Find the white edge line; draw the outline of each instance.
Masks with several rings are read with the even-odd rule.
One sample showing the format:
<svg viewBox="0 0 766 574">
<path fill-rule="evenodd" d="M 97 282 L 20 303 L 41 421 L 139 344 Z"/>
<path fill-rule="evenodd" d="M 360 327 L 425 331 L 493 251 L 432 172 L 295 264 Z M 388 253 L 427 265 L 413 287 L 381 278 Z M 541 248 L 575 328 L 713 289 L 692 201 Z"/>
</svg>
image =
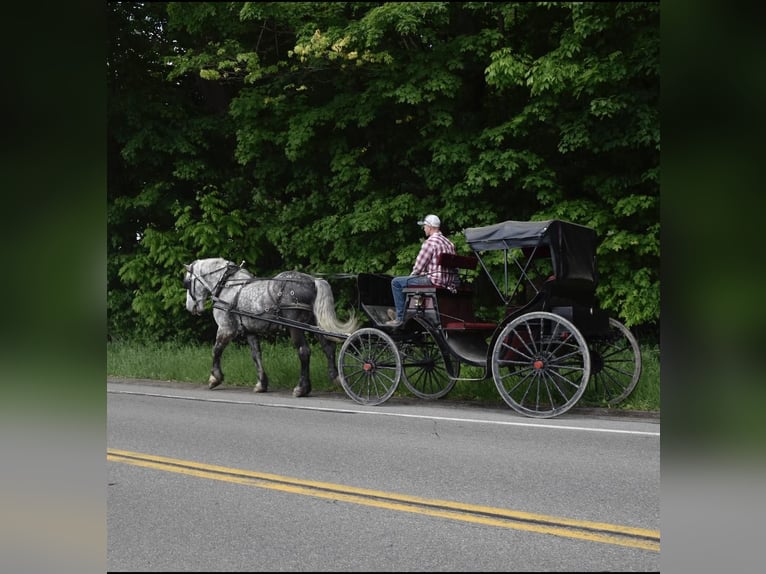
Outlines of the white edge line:
<svg viewBox="0 0 766 574">
<path fill-rule="evenodd" d="M 606 429 L 561 425 L 506 421 L 499 421 L 452 417 L 446 417 L 426 415 L 414 415 L 410 414 L 334 408 L 304 406 L 282 403 L 262 403 L 250 401 L 240 401 L 229 399 L 202 398 L 180 395 L 169 395 L 157 393 L 115 390 L 107 390 L 107 393 L 152 396 L 165 398 L 211 402 L 285 408 L 326 412 L 337 412 L 351 414 L 367 414 L 381 416 L 386 416 L 460 422 L 468 422 L 509 426 L 566 430 L 572 430 L 618 434 L 624 434 L 660 437 L 660 432 L 638 431 L 611 429 Z"/>
</svg>

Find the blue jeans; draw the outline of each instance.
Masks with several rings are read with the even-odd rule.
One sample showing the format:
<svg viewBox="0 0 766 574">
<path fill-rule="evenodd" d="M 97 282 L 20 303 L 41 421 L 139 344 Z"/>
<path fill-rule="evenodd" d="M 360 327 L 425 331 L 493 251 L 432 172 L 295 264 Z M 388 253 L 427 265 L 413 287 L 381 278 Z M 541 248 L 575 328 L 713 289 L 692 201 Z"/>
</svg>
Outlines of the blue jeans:
<svg viewBox="0 0 766 574">
<path fill-rule="evenodd" d="M 432 284 L 427 275 L 420 276 L 398 276 L 393 278 L 391 282 L 392 291 L 394 302 L 396 309 L 396 319 L 402 322 L 404 318 L 406 297 L 402 289 L 407 286 L 422 285 L 430 285 Z"/>
</svg>

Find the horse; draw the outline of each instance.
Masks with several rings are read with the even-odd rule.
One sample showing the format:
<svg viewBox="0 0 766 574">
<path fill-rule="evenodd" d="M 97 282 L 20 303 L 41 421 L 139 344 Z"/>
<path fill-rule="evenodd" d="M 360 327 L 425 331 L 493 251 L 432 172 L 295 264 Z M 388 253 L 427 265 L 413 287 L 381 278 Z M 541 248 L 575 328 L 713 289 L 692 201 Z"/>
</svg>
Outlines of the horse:
<svg viewBox="0 0 766 574">
<path fill-rule="evenodd" d="M 230 341 L 242 333 L 246 336 L 257 371 L 258 381 L 254 388 L 254 392 L 268 392 L 269 379 L 263 365 L 259 336 L 287 327 L 301 363 L 300 378 L 292 393 L 294 397 L 308 396 L 311 391 L 309 367 L 311 351 L 305 336 L 305 326 L 317 326 L 326 334 L 313 330 L 328 361 L 328 376 L 333 383 L 340 384 L 335 358 L 337 335 L 349 335 L 361 326 L 352 309 L 348 321 L 342 322 L 336 317 L 334 298 L 329 284 L 326 280 L 296 271 L 285 271 L 271 278 L 258 278 L 240 265 L 219 257 L 196 260 L 185 266 L 184 286 L 186 290 L 186 310 L 195 315 L 201 315 L 209 298 L 213 303 L 213 315 L 218 327 L 213 350 L 213 362 L 208 384 L 210 390 L 222 384 L 224 377 L 220 364 L 223 351 Z"/>
</svg>

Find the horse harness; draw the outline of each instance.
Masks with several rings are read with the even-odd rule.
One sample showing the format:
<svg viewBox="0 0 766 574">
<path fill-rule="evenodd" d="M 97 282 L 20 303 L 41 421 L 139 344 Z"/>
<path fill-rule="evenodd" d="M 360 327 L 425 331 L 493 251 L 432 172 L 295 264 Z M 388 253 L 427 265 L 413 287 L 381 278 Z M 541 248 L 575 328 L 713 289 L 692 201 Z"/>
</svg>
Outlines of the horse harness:
<svg viewBox="0 0 766 574">
<path fill-rule="evenodd" d="M 266 307 L 263 314 L 271 314 L 275 317 L 281 317 L 283 310 L 296 310 L 313 311 L 312 305 L 300 301 L 293 288 L 289 290 L 290 300 L 283 302 L 286 290 L 287 283 L 299 283 L 293 279 L 277 279 L 251 278 L 241 283 L 232 301 L 222 305 L 219 299 L 220 292 L 227 286 L 228 279 L 238 271 L 242 269 L 242 265 L 228 263 L 225 267 L 216 269 L 205 274 L 210 276 L 224 268 L 224 272 L 212 290 L 201 277 L 194 273 L 193 268 L 189 270 L 190 274 L 204 285 L 211 293 L 215 308 L 239 315 L 238 311 L 233 311 L 237 306 L 242 287 L 257 281 L 271 281 L 279 285 L 276 295 L 274 307 Z M 191 291 L 191 281 L 184 281 L 184 287 Z M 238 317 L 240 324 L 242 319 Z"/>
<path fill-rule="evenodd" d="M 271 279 L 274 285 L 278 285 L 278 290 L 274 298 L 275 307 L 265 307 L 265 313 L 272 313 L 277 317 L 281 316 L 282 310 L 296 310 L 313 311 L 312 305 L 301 301 L 296 294 L 294 287 L 286 292 L 289 283 L 298 283 L 298 281 L 293 279 Z M 284 302 L 285 293 L 289 294 L 289 299 Z"/>
<path fill-rule="evenodd" d="M 213 299 L 217 300 L 229 277 L 243 268 L 244 260 L 239 266 L 232 263 L 227 263 L 227 265 L 223 267 L 215 269 L 201 276 L 197 275 L 193 269 L 193 263 L 188 271 L 192 278 L 198 280 L 210 292 Z M 211 288 L 203 279 L 205 276 L 214 274 L 221 270 L 224 269 L 224 273 L 220 277 L 215 286 Z M 192 281 L 187 280 L 184 281 L 184 287 L 191 292 L 192 290 Z"/>
</svg>

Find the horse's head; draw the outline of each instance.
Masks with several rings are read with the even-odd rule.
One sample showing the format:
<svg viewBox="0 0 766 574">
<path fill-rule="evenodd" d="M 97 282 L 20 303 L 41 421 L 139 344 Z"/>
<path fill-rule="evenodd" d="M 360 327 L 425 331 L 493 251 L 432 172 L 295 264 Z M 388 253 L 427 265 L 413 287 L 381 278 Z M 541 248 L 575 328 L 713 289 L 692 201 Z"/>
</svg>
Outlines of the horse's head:
<svg viewBox="0 0 766 574">
<path fill-rule="evenodd" d="M 183 283 L 184 287 L 187 291 L 186 298 L 186 310 L 195 315 L 200 315 L 204 310 L 205 301 L 210 292 L 208 288 L 195 271 L 194 267 L 197 261 L 189 265 L 185 265 L 185 274 Z"/>
</svg>

